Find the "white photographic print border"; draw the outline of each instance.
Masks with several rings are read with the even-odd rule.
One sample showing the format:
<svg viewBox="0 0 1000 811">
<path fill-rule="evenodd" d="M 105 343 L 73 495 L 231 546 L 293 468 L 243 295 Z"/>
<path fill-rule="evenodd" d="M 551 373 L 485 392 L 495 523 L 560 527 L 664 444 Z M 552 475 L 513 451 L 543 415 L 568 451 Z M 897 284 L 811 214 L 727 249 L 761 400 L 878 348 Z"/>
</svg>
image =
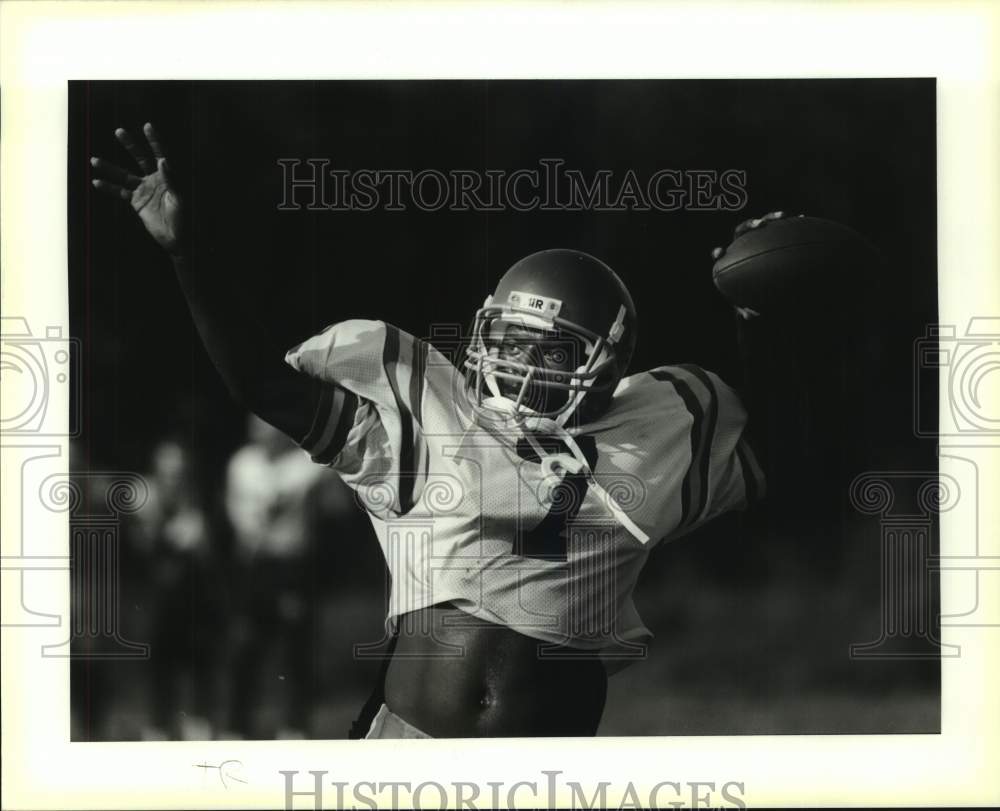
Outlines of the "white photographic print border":
<svg viewBox="0 0 1000 811">
<path fill-rule="evenodd" d="M 23 320 L 38 338 L 61 340 L 68 330 L 66 202 L 67 82 L 74 79 L 321 78 L 595 78 L 936 77 L 938 105 L 939 321 L 965 335 L 972 320 L 1000 317 L 1000 276 L 997 272 L 1000 162 L 1000 8 L 988 2 L 952 3 L 473 3 L 59 3 L 14 1 L 0 4 L 2 315 Z M 465 798 L 475 806 L 578 807 L 602 798 L 612 807 L 658 804 L 745 806 L 999 804 L 998 754 L 1000 551 L 995 493 L 1000 492 L 997 432 L 957 429 L 941 436 L 940 475 L 976 483 L 979 498 L 964 498 L 941 514 L 941 644 L 961 654 L 942 657 L 942 732 L 937 735 L 789 736 L 325 742 L 69 743 L 69 659 L 45 653 L 67 642 L 69 612 L 68 515 L 22 493 L 32 458 L 47 457 L 47 472 L 65 472 L 73 419 L 40 432 L 3 433 L 2 706 L 4 805 L 11 808 L 305 808 L 390 802 L 446 807 Z M 69 383 L 53 377 L 46 395 L 53 414 L 69 414 Z M 967 615 L 967 578 L 953 578 L 954 571 L 973 572 L 978 591 L 975 621 Z M 29 525 L 52 554 L 23 554 L 22 534 Z M 941 368 L 942 421 L 951 413 L 948 368 Z M 150 59 L 152 41 L 184 43 Z M 1 397 L 20 400 L 22 393 L 4 385 Z M 981 395 L 997 405 L 996 388 Z"/>
</svg>

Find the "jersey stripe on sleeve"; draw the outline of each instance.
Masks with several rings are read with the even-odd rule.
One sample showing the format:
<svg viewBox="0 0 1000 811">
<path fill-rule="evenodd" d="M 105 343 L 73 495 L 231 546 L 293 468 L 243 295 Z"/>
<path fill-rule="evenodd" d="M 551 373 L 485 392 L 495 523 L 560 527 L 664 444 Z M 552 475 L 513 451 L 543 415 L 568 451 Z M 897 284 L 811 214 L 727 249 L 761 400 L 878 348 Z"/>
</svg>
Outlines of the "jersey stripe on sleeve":
<svg viewBox="0 0 1000 811">
<path fill-rule="evenodd" d="M 391 512 L 402 515 L 412 510 L 422 491 L 429 464 L 429 451 L 423 436 L 423 403 L 430 346 L 385 322 L 357 319 L 336 323 L 288 352 L 285 360 L 294 368 L 321 381 L 320 406 L 307 436 L 300 443 L 318 462 L 333 466 L 347 484 L 355 489 L 380 480 L 393 488 Z"/>
<path fill-rule="evenodd" d="M 710 467 L 714 437 L 718 415 L 718 397 L 709 377 L 704 371 L 695 366 L 686 365 L 675 367 L 653 369 L 650 373 L 655 379 L 671 383 L 692 417 L 693 422 L 690 434 L 691 461 L 682 483 L 681 501 L 682 513 L 678 528 L 681 529 L 699 521 L 708 509 L 710 492 Z"/>
<path fill-rule="evenodd" d="M 351 392 L 343 390 L 343 403 L 339 411 L 336 421 L 331 420 L 328 432 L 324 437 L 329 436 L 329 441 L 325 443 L 321 442 L 321 449 L 313 457 L 316 462 L 326 465 L 332 464 L 334 460 L 344 447 L 349 431 L 354 421 L 359 402 L 358 398 Z"/>
<path fill-rule="evenodd" d="M 414 490 L 418 473 L 423 469 L 427 461 L 424 454 L 417 451 L 415 439 L 416 426 L 420 424 L 427 355 L 427 347 L 424 342 L 413 339 L 401 340 L 400 329 L 387 323 L 382 361 L 400 419 L 401 451 L 399 462 L 398 502 L 401 513 L 406 514 L 414 505 Z"/>
<path fill-rule="evenodd" d="M 655 379 L 672 384 L 693 418 L 693 425 L 690 433 L 691 449 L 691 463 L 682 483 L 681 502 L 681 518 L 679 526 L 684 527 L 690 519 L 692 496 L 693 480 L 692 474 L 694 461 L 697 457 L 697 449 L 703 429 L 704 413 L 694 394 L 689 387 L 665 369 L 654 369 L 650 373 Z"/>
<path fill-rule="evenodd" d="M 308 452 L 314 461 L 320 464 L 330 464 L 343 447 L 349 429 L 354 419 L 358 404 L 358 398 L 351 392 L 335 384 L 323 382 L 312 426 L 309 432 L 298 444 Z"/>
<path fill-rule="evenodd" d="M 766 488 L 766 479 L 756 459 L 751 446 L 746 440 L 741 438 L 737 446 L 737 454 L 744 483 L 746 503 L 751 505 L 758 499 L 764 497 Z"/>
<path fill-rule="evenodd" d="M 710 491 L 710 468 L 713 444 L 717 425 L 719 406 L 717 393 L 708 375 L 700 367 L 684 364 L 679 367 L 692 376 L 703 386 L 703 391 L 698 394 L 703 403 L 705 412 L 704 426 L 697 458 L 699 485 L 699 501 L 697 510 L 694 514 L 693 520 L 700 520 L 707 511 Z M 696 389 L 697 385 L 692 382 L 692 388 Z"/>
</svg>

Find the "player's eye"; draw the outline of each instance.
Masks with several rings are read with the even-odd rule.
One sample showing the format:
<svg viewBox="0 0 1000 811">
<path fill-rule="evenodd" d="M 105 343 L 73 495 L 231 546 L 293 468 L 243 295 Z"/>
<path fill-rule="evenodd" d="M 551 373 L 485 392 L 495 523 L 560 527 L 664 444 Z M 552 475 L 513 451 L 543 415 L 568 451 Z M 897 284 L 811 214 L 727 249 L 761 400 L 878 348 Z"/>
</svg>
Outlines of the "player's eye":
<svg viewBox="0 0 1000 811">
<path fill-rule="evenodd" d="M 546 349 L 543 355 L 547 364 L 560 366 L 566 363 L 568 359 L 568 355 L 565 349 L 561 348 Z"/>
</svg>

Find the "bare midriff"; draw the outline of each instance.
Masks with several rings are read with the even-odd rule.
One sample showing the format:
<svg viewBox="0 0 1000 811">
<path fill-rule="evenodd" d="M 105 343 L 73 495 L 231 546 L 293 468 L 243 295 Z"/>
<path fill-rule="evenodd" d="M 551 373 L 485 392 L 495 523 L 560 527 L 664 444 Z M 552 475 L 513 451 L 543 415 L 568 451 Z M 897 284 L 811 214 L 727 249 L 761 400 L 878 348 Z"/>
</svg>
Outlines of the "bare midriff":
<svg viewBox="0 0 1000 811">
<path fill-rule="evenodd" d="M 385 701 L 390 710 L 433 737 L 589 736 L 595 734 L 604 708 L 607 684 L 606 670 L 596 655 L 568 648 L 546 649 L 544 643 L 506 627 L 480 620 L 446 602 L 399 617 L 400 634 L 386 673 Z"/>
</svg>

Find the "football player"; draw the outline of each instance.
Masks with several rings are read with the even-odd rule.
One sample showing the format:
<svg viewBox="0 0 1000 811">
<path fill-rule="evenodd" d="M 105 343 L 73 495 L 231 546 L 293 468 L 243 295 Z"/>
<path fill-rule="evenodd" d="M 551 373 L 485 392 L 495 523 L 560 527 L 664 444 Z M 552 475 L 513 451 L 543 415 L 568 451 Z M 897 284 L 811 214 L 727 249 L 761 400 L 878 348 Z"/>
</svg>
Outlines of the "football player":
<svg viewBox="0 0 1000 811">
<path fill-rule="evenodd" d="M 120 128 L 115 135 L 137 162 L 139 174 L 94 157 L 95 187 L 129 202 L 150 234 L 168 252 L 207 351 L 233 394 L 249 409 L 293 438 L 318 464 L 330 466 L 355 490 L 369 514 L 393 579 L 387 620 L 389 651 L 377 688 L 352 733 L 358 737 L 562 736 L 595 734 L 604 709 L 607 674 L 644 656 L 649 635 L 632 602 L 632 591 L 652 546 L 690 531 L 721 513 L 742 508 L 763 493 L 763 475 L 745 436 L 747 415 L 736 393 L 715 375 L 694 366 L 672 366 L 626 375 L 636 339 L 637 319 L 631 295 L 616 274 L 602 261 L 575 250 L 547 250 L 526 257 L 510 268 L 476 314 L 469 345 L 458 352 L 442 350 L 381 321 L 351 320 L 332 325 L 290 350 L 270 343 L 266 329 L 236 305 L 226 279 L 205 263 L 195 268 L 187 247 L 183 207 L 156 131 L 146 123 L 147 150 Z"/>
</svg>

